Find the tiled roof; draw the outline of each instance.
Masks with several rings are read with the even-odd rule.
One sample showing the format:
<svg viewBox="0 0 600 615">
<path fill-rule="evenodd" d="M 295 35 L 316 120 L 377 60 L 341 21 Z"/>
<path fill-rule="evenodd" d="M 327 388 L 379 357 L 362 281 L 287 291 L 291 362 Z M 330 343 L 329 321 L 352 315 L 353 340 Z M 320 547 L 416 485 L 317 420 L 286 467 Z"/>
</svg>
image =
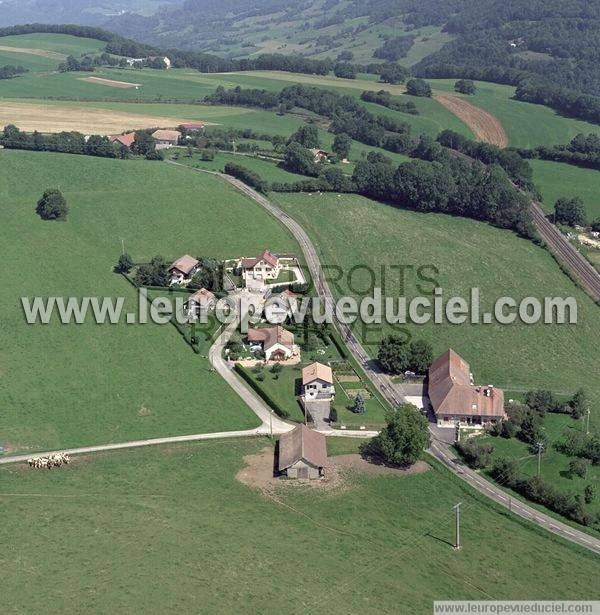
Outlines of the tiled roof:
<svg viewBox="0 0 600 615">
<path fill-rule="evenodd" d="M 303 368 L 302 373 L 302 383 L 305 385 L 317 379 L 319 379 L 325 382 L 332 384 L 333 380 L 332 370 L 329 366 L 316 362 Z"/>
<path fill-rule="evenodd" d="M 292 430 L 281 435 L 279 442 L 279 462 L 278 466 L 280 471 L 288 468 L 298 461 L 303 460 L 316 467 L 323 467 L 327 466 L 327 460 L 326 441 L 324 435 L 308 428 L 307 426 L 301 424 Z"/>
<path fill-rule="evenodd" d="M 435 414 L 443 414 L 469 416 L 500 417 L 505 416 L 504 405 L 504 394 L 502 390 L 494 387 L 475 386 L 471 384 L 470 365 L 451 349 L 434 361 L 429 370 L 429 383 L 428 392 Z"/>
</svg>

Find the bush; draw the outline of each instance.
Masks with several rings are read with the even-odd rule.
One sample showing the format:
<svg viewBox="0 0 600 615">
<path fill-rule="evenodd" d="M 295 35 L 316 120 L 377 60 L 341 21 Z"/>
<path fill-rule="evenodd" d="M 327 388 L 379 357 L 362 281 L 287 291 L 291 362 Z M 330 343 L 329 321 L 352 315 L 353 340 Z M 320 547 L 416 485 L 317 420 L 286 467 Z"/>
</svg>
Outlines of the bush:
<svg viewBox="0 0 600 615">
<path fill-rule="evenodd" d="M 494 446 L 490 444 L 479 443 L 471 439 L 469 439 L 463 442 L 458 442 L 456 446 L 458 451 L 469 466 L 476 469 L 488 466 L 491 462 L 491 455 L 494 450 Z"/>
<path fill-rule="evenodd" d="M 125 253 L 119 256 L 119 258 L 116 266 L 115 271 L 119 273 L 129 273 L 132 267 L 133 267 L 133 263 L 131 258 L 129 254 Z"/>
<path fill-rule="evenodd" d="M 424 97 L 431 97 L 432 93 L 430 85 L 424 80 L 419 78 L 415 78 L 410 80 L 406 83 L 407 94 L 415 96 Z"/>
<path fill-rule="evenodd" d="M 590 462 L 586 459 L 582 458 L 577 458 L 571 460 L 569 464 L 569 473 L 571 476 L 578 476 L 582 478 L 585 478 L 588 468 Z"/>
<path fill-rule="evenodd" d="M 331 408 L 330 406 L 330 412 L 329 417 L 330 423 L 337 423 L 338 419 L 338 413 L 336 408 L 332 406 Z"/>
</svg>

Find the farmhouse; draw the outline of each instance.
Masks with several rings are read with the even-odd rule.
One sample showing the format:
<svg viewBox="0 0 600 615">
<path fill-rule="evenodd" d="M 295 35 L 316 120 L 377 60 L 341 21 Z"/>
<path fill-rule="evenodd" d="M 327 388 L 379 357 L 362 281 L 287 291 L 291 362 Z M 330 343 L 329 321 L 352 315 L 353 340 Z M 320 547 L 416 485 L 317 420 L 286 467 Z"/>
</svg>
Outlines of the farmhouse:
<svg viewBox="0 0 600 615">
<path fill-rule="evenodd" d="M 197 317 L 207 314 L 209 310 L 213 308 L 216 303 L 216 296 L 210 291 L 204 288 L 201 288 L 192 294 L 186 303 L 186 305 L 190 313 L 192 313 Z"/>
<path fill-rule="evenodd" d="M 292 430 L 281 435 L 279 442 L 279 461 L 278 466 L 279 472 L 290 478 L 311 479 L 323 478 L 327 463 L 326 441 L 324 435 L 310 429 L 302 423 Z"/>
<path fill-rule="evenodd" d="M 156 148 L 157 150 L 169 148 L 177 145 L 181 136 L 181 132 L 174 130 L 166 130 L 160 129 L 155 131 L 152 135 L 156 143 Z"/>
<path fill-rule="evenodd" d="M 503 391 L 492 386 L 474 386 L 469 364 L 454 351 L 450 349 L 432 363 L 429 372 L 429 395 L 436 418 L 439 427 L 453 427 L 458 426 L 472 428 L 480 428 L 507 417 L 504 408 L 504 396 Z"/>
<path fill-rule="evenodd" d="M 327 159 L 328 155 L 329 154 L 325 151 L 318 148 L 313 148 L 309 151 L 313 154 L 315 162 L 319 162 L 325 159 Z"/>
<path fill-rule="evenodd" d="M 266 361 L 281 361 L 289 359 L 297 352 L 294 343 L 294 334 L 280 326 L 275 326 L 248 330 L 247 339 L 250 344 L 256 343 L 260 344 L 265 355 Z"/>
<path fill-rule="evenodd" d="M 333 383 L 333 376 L 331 367 L 317 362 L 315 362 L 303 368 L 302 373 L 302 392 L 305 401 L 316 400 L 324 400 L 331 401 L 335 395 L 335 389 Z"/>
<path fill-rule="evenodd" d="M 127 133 L 115 135 L 110 135 L 108 140 L 112 143 L 116 142 L 128 149 L 131 149 L 135 141 L 136 133 L 134 132 Z"/>
<path fill-rule="evenodd" d="M 199 265 L 199 261 L 191 256 L 186 254 L 178 259 L 169 267 L 168 272 L 171 276 L 170 285 L 177 284 L 184 286 L 189 282 L 197 270 Z"/>
</svg>

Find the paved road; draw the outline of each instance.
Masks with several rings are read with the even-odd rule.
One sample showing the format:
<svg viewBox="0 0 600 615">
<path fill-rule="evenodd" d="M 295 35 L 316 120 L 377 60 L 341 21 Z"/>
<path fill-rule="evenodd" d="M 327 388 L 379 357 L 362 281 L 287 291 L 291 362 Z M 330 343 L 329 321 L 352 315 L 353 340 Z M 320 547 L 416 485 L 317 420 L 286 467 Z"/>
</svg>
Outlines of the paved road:
<svg viewBox="0 0 600 615">
<path fill-rule="evenodd" d="M 293 429 L 294 425 L 280 419 L 252 389 L 235 374 L 232 367 L 222 356 L 224 348 L 239 324 L 239 317 L 226 327 L 210 348 L 209 355 L 210 363 L 219 374 L 242 399 L 258 417 L 262 423 L 262 427 L 270 431 L 272 426 L 273 433 L 278 434 L 284 433 Z"/>
<path fill-rule="evenodd" d="M 485 479 L 479 474 L 466 466 L 458 459 L 448 443 L 432 438 L 429 452 L 440 461 L 451 471 L 478 491 L 510 511 L 565 539 L 591 550 L 596 553 L 600 554 L 600 540 L 555 519 L 512 497 Z"/>
<path fill-rule="evenodd" d="M 432 444 L 428 452 L 438 459 L 458 476 L 478 491 L 516 514 L 559 536 L 600 554 L 600 541 L 524 504 L 512 500 L 498 487 L 463 465 L 459 465 L 454 461 L 450 445 L 438 438 L 438 427 L 432 424 L 430 430 Z M 310 271 L 317 286 L 317 290 L 326 303 L 333 303 L 333 296 L 323 275 L 317 251 L 306 233 L 298 223 L 262 195 L 233 177 L 217 173 L 216 174 L 240 190 L 266 209 L 291 231 L 299 243 Z M 401 403 L 404 398 L 399 387 L 379 371 L 349 328 L 336 320 L 335 324 L 350 350 L 373 383 L 392 406 Z"/>
</svg>

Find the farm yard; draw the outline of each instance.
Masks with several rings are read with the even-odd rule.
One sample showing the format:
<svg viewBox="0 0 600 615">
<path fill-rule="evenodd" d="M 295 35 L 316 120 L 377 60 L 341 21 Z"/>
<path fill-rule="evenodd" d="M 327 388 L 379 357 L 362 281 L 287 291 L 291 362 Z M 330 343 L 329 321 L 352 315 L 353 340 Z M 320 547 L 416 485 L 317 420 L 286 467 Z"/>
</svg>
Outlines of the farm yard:
<svg viewBox="0 0 600 615">
<path fill-rule="evenodd" d="M 2 351 L 0 355 L 1 403 L 0 431 L 5 452 L 46 450 L 156 436 L 249 428 L 258 425 L 255 417 L 223 381 L 209 369 L 209 361 L 193 353 L 171 325 L 96 325 L 91 322 L 76 326 L 62 326 L 55 321 L 48 325 L 27 325 L 20 307 L 20 297 L 76 296 L 124 297 L 127 311 L 137 311 L 135 289 L 112 270 L 121 251 L 121 239 L 134 258 L 142 263 L 157 254 L 169 256 L 187 252 L 217 258 L 260 251 L 266 243 L 282 251 L 298 251 L 294 240 L 270 217 L 245 197 L 215 178 L 171 166 L 142 161 L 119 161 L 70 155 L 7 151 L 0 151 L 0 198 L 4 204 L 0 217 L 5 236 L 4 251 L 7 260 L 18 263 L 27 274 L 16 276 L 6 269 L 2 277 L 2 307 L 5 317 L 0 333 Z M 46 188 L 60 185 L 71 207 L 67 222 L 41 222 L 35 213 L 35 203 Z"/>
<path fill-rule="evenodd" d="M 251 457 L 271 448 L 267 439 L 217 441 L 115 452 L 74 458 L 68 466 L 51 472 L 31 470 L 25 466 L 0 466 L 1 500 L 5 531 L 12 537 L 0 556 L 3 573 L 3 600 L 27 612 L 43 610 L 51 598 L 53 611 L 75 610 L 79 613 L 128 610 L 134 603 L 136 610 L 225 611 L 257 612 L 276 609 L 298 614 L 309 609 L 335 613 L 396 611 L 401 603 L 406 614 L 423 614 L 440 594 L 449 599 L 568 599 L 576 595 L 598 598 L 595 580 L 600 572 L 597 558 L 511 517 L 476 496 L 434 464 L 430 471 L 419 474 L 374 476 L 350 470 L 342 486 L 329 490 L 287 484 L 265 494 L 235 479 Z M 464 547 L 458 554 L 453 549 L 453 504 L 463 501 Z M 290 558 L 299 576 L 311 579 L 310 587 L 288 583 Z M 356 442 L 332 443 L 329 454 L 353 454 Z M 36 588 L 36 592 L 23 592 L 23 579 Z M 494 570 L 483 582 L 476 570 Z M 360 584 L 354 577 L 356 569 L 362 569 Z M 53 563 L 52 574 L 40 563 Z M 521 574 L 535 566 L 536 575 Z M 338 581 L 332 589 L 331 570 Z M 578 570 L 576 575 L 561 573 L 565 570 Z"/>
</svg>

